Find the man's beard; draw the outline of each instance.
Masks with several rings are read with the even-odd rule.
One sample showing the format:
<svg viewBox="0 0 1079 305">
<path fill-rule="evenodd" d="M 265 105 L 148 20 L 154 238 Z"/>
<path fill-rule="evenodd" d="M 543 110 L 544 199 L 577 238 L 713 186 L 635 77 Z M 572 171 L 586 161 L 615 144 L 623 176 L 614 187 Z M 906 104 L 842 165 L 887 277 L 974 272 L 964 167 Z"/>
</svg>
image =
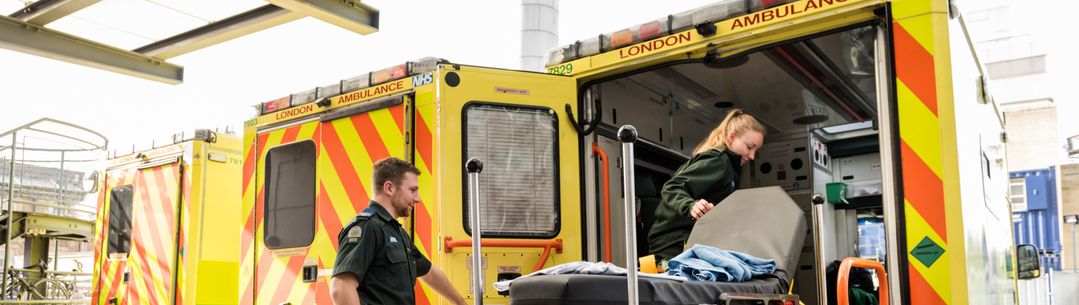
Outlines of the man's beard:
<svg viewBox="0 0 1079 305">
<path fill-rule="evenodd" d="M 396 214 L 400 217 L 406 217 L 410 216 L 410 213 L 411 209 L 408 204 L 403 204 L 403 208 L 402 206 L 397 206 L 393 207 L 396 209 Z"/>
</svg>

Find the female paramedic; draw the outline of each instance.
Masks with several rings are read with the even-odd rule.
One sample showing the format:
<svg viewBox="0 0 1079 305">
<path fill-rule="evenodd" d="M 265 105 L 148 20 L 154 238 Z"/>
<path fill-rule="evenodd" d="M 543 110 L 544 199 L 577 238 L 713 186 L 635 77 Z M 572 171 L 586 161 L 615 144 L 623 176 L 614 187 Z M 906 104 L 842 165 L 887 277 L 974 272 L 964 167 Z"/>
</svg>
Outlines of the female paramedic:
<svg viewBox="0 0 1079 305">
<path fill-rule="evenodd" d="M 656 209 L 656 219 L 648 235 L 649 248 L 657 257 L 657 262 L 669 259 L 681 253 L 696 220 L 703 216 L 717 203 L 723 200 L 737 189 L 742 165 L 755 158 L 756 151 L 763 144 L 764 128 L 757 119 L 739 109 L 732 109 L 718 126 L 694 149 L 692 158 L 675 172 L 670 180 L 663 185 L 661 192 L 661 202 Z"/>
</svg>

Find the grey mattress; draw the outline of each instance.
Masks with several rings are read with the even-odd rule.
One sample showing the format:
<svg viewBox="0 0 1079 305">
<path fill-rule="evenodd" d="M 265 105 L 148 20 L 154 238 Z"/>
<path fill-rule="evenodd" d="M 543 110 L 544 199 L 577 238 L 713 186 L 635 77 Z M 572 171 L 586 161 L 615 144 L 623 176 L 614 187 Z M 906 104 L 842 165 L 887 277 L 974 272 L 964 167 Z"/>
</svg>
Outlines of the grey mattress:
<svg viewBox="0 0 1079 305">
<path fill-rule="evenodd" d="M 616 304 L 623 305 L 627 303 L 626 277 L 614 275 L 590 275 L 575 274 L 571 275 L 548 275 L 522 278 L 513 282 L 510 288 L 510 305 L 597 305 Z M 745 282 L 681 282 L 673 280 L 639 277 L 639 296 L 640 304 L 671 305 L 721 304 L 720 297 L 723 293 L 753 293 L 786 294 L 788 285 L 786 272 L 779 270 L 773 274 L 761 276 Z"/>
</svg>

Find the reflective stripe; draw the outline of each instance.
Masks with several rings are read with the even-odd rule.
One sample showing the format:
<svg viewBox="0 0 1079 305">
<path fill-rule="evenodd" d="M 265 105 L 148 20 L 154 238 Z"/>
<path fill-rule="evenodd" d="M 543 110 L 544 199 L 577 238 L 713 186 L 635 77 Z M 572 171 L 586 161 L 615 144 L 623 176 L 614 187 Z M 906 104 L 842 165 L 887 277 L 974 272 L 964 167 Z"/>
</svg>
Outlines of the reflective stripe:
<svg viewBox="0 0 1079 305">
<path fill-rule="evenodd" d="M 944 156 L 956 153 L 946 150 L 943 144 L 947 130 L 940 118 L 942 114 L 941 103 L 952 103 L 942 98 L 937 82 L 950 80 L 950 76 L 938 74 L 937 61 L 948 61 L 948 53 L 939 57 L 934 55 L 936 45 L 946 45 L 935 41 L 939 39 L 947 40 L 947 28 L 934 26 L 936 19 L 947 19 L 946 14 L 931 13 L 892 22 L 895 62 L 900 142 L 900 168 L 904 207 L 904 216 L 908 278 L 910 304 L 953 304 L 952 288 L 966 284 L 951 282 L 952 262 L 948 241 L 948 218 L 963 215 L 949 215 L 946 206 L 946 192 L 942 177 L 945 166 L 956 166 L 944 163 Z M 927 239 L 935 243 L 945 252 L 938 258 L 924 263 L 912 254 L 919 242 Z M 956 294 L 961 304 L 966 297 L 965 293 Z M 951 109 L 951 105 L 942 105 Z"/>
<path fill-rule="evenodd" d="M 300 270 L 305 261 L 316 262 L 319 268 L 331 268 L 336 255 L 338 233 L 345 224 L 368 204 L 373 162 L 389 156 L 404 157 L 404 105 L 396 105 L 326 122 L 313 122 L 270 130 L 249 137 L 244 164 L 244 216 L 247 220 L 241 240 L 242 270 L 252 271 L 242 276 L 240 304 L 263 304 L 274 305 L 285 302 L 297 304 L 330 303 L 328 287 L 323 281 L 303 283 Z M 262 204 L 264 200 L 263 161 L 267 149 L 275 146 L 312 138 L 318 145 L 316 211 L 317 222 L 314 240 L 303 256 L 278 256 L 266 250 L 262 243 Z M 429 231 L 426 240 L 430 241 Z"/>
</svg>

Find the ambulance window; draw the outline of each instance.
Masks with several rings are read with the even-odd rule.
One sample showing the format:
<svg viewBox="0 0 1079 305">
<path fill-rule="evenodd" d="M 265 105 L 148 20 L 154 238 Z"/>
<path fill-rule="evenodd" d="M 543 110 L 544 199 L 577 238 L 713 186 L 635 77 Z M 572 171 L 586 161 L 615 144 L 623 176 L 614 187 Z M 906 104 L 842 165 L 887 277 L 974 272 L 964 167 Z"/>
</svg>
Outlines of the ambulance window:
<svg viewBox="0 0 1079 305">
<path fill-rule="evenodd" d="M 479 180 L 482 209 L 481 224 L 485 237 L 526 237 L 549 238 L 557 235 L 559 224 L 557 137 L 557 119 L 553 111 L 548 109 L 473 103 L 465 108 L 464 123 L 466 127 L 465 135 L 464 160 L 475 157 L 481 159 L 485 164 Z M 464 225 L 466 232 L 472 232 L 469 226 L 468 187 L 464 184 Z"/>
<path fill-rule="evenodd" d="M 316 148 L 312 141 L 302 141 L 273 148 L 268 151 L 265 166 L 265 188 L 264 241 L 268 249 L 296 248 L 309 245 L 313 241 L 315 230 L 315 164 Z"/>
<path fill-rule="evenodd" d="M 110 203 L 108 224 L 109 228 L 108 235 L 108 244 L 107 248 L 108 254 L 119 253 L 130 253 L 132 211 L 133 189 L 132 185 L 124 185 L 113 188 L 110 193 Z"/>
</svg>

